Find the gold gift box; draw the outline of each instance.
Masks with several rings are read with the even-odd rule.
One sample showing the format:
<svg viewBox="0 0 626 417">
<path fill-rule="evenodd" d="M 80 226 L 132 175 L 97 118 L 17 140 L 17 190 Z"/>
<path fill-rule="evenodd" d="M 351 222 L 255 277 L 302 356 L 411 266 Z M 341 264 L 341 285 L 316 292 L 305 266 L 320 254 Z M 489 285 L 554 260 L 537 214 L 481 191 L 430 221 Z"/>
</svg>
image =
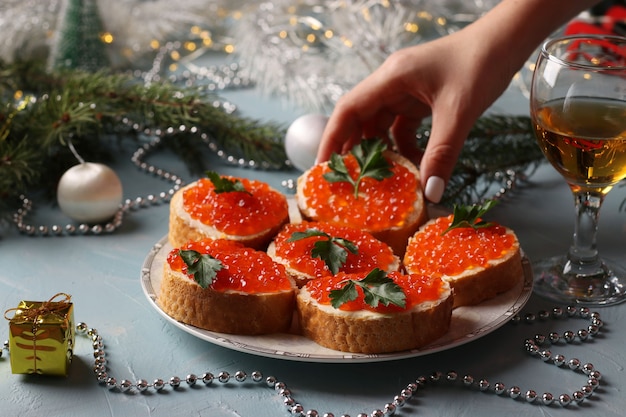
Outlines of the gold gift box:
<svg viewBox="0 0 626 417">
<path fill-rule="evenodd" d="M 67 375 L 72 358 L 75 339 L 73 305 L 70 301 L 71 297 L 65 294 L 57 294 L 46 302 L 21 301 L 17 308 L 11 309 L 14 314 L 12 318 L 5 316 L 9 321 L 9 345 L 11 369 L 13 374 L 28 374 Z M 54 301 L 60 296 L 65 297 L 59 301 Z"/>
</svg>

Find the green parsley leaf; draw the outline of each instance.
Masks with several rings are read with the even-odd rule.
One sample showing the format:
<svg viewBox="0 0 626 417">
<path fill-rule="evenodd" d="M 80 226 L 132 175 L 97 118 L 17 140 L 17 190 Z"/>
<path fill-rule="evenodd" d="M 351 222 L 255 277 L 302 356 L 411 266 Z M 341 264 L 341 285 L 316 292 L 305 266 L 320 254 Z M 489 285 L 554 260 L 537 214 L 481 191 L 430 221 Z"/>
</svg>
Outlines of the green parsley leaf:
<svg viewBox="0 0 626 417">
<path fill-rule="evenodd" d="M 336 274 L 345 263 L 347 259 L 348 251 L 354 254 L 358 254 L 358 248 L 354 243 L 346 239 L 332 236 L 324 232 L 317 229 L 312 228 L 302 232 L 294 232 L 287 241 L 292 242 L 306 238 L 318 236 L 327 238 L 323 240 L 316 241 L 311 252 L 311 256 L 319 258 L 323 260 L 333 274 Z"/>
<path fill-rule="evenodd" d="M 467 227 L 475 229 L 490 227 L 494 224 L 483 220 L 479 220 L 482 216 L 497 204 L 497 200 L 487 200 L 484 204 L 480 205 L 464 206 L 466 205 L 454 205 L 453 218 L 451 225 L 441 234 L 443 235 L 453 229 Z"/>
<path fill-rule="evenodd" d="M 207 254 L 202 254 L 194 250 L 179 250 L 179 254 L 187 266 L 188 268 L 188 274 L 193 274 L 194 279 L 204 290 L 213 283 L 217 275 L 217 272 L 223 268 L 221 261 Z"/>
<path fill-rule="evenodd" d="M 344 286 L 340 289 L 331 290 L 329 297 L 334 308 L 338 308 L 345 303 L 356 299 L 358 295 L 356 288 L 357 285 L 363 290 L 365 302 L 372 307 L 376 308 L 380 302 L 385 306 L 392 304 L 402 308 L 406 307 L 406 295 L 401 287 L 388 277 L 385 271 L 375 268 L 367 276 L 360 280 L 346 280 Z"/>
<path fill-rule="evenodd" d="M 206 174 L 214 186 L 214 191 L 218 194 L 226 192 L 245 192 L 250 194 L 239 180 L 232 180 L 221 176 L 217 173 L 213 171 L 207 171 Z"/>
<path fill-rule="evenodd" d="M 348 302 L 353 301 L 358 297 L 358 293 L 356 289 L 355 280 L 348 280 L 341 289 L 331 290 L 329 297 L 331 300 L 331 304 L 334 308 L 338 308 L 342 305 Z"/>
<path fill-rule="evenodd" d="M 359 186 L 363 178 L 370 177 L 380 181 L 393 175 L 391 168 L 391 164 L 384 158 L 383 153 L 387 147 L 381 139 L 372 139 L 370 140 L 365 140 L 353 147 L 351 152 L 355 157 L 360 169 L 357 178 L 353 179 L 348 172 L 343 159 L 340 155 L 333 153 L 328 164 L 331 171 L 322 176 L 329 182 L 347 182 L 353 185 L 355 198 L 358 198 Z"/>
</svg>

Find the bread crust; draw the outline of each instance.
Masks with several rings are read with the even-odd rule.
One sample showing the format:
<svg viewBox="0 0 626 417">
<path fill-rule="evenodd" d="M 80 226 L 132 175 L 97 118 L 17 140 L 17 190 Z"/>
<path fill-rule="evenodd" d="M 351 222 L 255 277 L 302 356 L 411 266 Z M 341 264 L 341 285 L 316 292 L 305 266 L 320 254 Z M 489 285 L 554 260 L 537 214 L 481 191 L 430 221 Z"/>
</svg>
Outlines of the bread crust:
<svg viewBox="0 0 626 417">
<path fill-rule="evenodd" d="M 267 254 L 276 262 L 283 265 L 287 274 L 294 280 L 298 288 L 302 287 L 309 281 L 315 278 L 314 276 L 298 271 L 293 268 L 289 266 L 289 262 L 285 259 L 277 256 L 276 253 L 276 247 L 275 242 L 272 241 L 268 246 L 267 250 Z"/>
<path fill-rule="evenodd" d="M 194 186 L 194 182 L 177 191 L 172 198 L 170 202 L 170 208 L 168 238 L 169 243 L 174 247 L 181 247 L 185 244 L 191 241 L 197 241 L 205 238 L 220 239 L 225 239 L 237 241 L 251 248 L 259 250 L 265 250 L 272 239 L 278 232 L 289 220 L 288 214 L 279 222 L 274 225 L 268 225 L 268 228 L 261 232 L 253 235 L 231 235 L 220 231 L 213 226 L 204 224 L 194 219 L 184 210 L 183 203 L 183 196 L 184 190 Z"/>
<path fill-rule="evenodd" d="M 303 334 L 322 346 L 339 351 L 370 354 L 379 353 L 387 353 L 415 349 L 428 345 L 448 332 L 450 326 L 453 301 L 452 292 L 449 287 L 439 300 L 420 304 L 408 311 L 394 314 L 385 314 L 369 312 L 348 312 L 321 305 L 312 299 L 306 288 L 301 288 L 296 298 L 298 318 Z"/>
<path fill-rule="evenodd" d="M 450 284 L 454 292 L 454 307 L 476 305 L 511 289 L 523 278 L 522 255 L 518 240 L 511 228 L 506 228 L 506 233 L 515 236 L 515 243 L 505 255 L 500 258 L 489 261 L 487 267 L 477 267 L 464 271 L 457 275 L 443 275 L 442 278 Z M 407 273 L 419 274 L 424 272 L 416 269 L 405 256 L 404 265 Z M 414 236 L 430 224 L 426 223 Z M 411 238 L 408 245 L 412 244 L 413 238 Z"/>
<path fill-rule="evenodd" d="M 232 291 L 228 292 L 218 292 L 209 287 L 204 289 L 183 274 L 172 270 L 166 262 L 157 303 L 168 315 L 178 321 L 204 329 L 221 333 L 251 335 L 287 332 L 290 328 L 295 304 L 295 289 L 272 293 L 260 293 L 250 294 Z"/>
<path fill-rule="evenodd" d="M 522 279 L 523 274 L 521 253 L 519 247 L 515 250 L 510 252 L 504 257 L 499 259 L 499 262 L 493 262 L 486 268 L 477 268 L 477 269 L 458 276 L 444 276 L 443 279 L 449 282 L 453 289 L 455 294 L 455 300 L 454 307 L 476 305 L 481 303 L 511 289 Z"/>
<path fill-rule="evenodd" d="M 372 234 L 376 238 L 388 244 L 393 250 L 396 255 L 403 257 L 408 240 L 419 228 L 423 224 L 428 220 L 428 213 L 420 185 L 417 195 L 411 211 L 404 224 L 400 227 L 393 227 L 381 230 L 372 230 L 368 228 L 362 229 Z M 332 219 L 322 219 L 317 216 L 314 209 L 308 206 L 306 196 L 303 195 L 302 190 L 309 174 L 311 170 L 307 170 L 297 179 L 297 188 L 296 197 L 299 210 L 303 219 L 311 221 L 332 221 Z M 411 173 L 415 176 L 418 184 L 421 184 L 419 170 L 408 159 L 397 153 L 388 150 L 384 152 L 384 156 L 409 169 Z M 329 162 L 323 162 L 322 165 L 327 165 Z"/>
</svg>

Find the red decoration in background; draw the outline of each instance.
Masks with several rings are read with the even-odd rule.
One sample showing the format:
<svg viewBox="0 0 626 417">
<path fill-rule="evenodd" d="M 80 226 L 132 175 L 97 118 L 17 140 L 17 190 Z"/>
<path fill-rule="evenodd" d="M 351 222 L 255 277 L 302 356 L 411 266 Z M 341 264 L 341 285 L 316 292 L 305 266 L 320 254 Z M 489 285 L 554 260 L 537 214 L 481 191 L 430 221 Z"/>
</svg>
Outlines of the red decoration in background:
<svg viewBox="0 0 626 417">
<path fill-rule="evenodd" d="M 614 4 L 608 8 L 602 16 L 596 16 L 592 21 L 588 20 L 576 19 L 566 26 L 565 31 L 565 35 L 585 34 L 594 34 L 615 35 L 626 36 L 626 7 L 622 4 Z"/>
<path fill-rule="evenodd" d="M 626 36 L 626 4 L 616 2 L 609 5 L 602 12 L 602 14 L 593 16 L 592 19 L 574 19 L 565 27 L 564 34 L 569 35 L 586 34 Z M 624 65 L 623 62 L 626 57 L 626 48 L 616 48 L 615 45 L 607 44 L 607 50 L 612 50 L 611 54 L 615 54 L 615 65 Z M 570 49 L 574 51 L 578 48 L 576 44 L 572 44 Z"/>
</svg>

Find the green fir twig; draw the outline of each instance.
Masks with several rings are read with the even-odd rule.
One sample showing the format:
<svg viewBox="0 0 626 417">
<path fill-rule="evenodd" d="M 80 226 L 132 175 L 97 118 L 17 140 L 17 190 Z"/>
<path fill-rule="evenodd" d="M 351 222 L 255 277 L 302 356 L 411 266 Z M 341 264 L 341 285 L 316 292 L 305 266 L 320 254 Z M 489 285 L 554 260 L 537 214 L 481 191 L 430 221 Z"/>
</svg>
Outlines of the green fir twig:
<svg viewBox="0 0 626 417">
<path fill-rule="evenodd" d="M 86 160 L 102 160 L 109 148 L 105 139 L 115 138 L 132 138 L 137 131 L 126 127 L 121 121 L 126 118 L 139 127 L 165 131 L 172 126 L 174 133 L 165 137 L 165 145 L 175 150 L 197 174 L 206 170 L 197 149 L 204 147 L 200 135 L 201 131 L 227 153 L 239 158 L 252 159 L 274 169 L 285 169 L 287 160 L 282 142 L 285 128 L 276 123 L 264 123 L 229 112 L 212 104 L 220 97 L 203 95 L 196 90 L 167 83 L 162 83 L 145 86 L 132 76 L 103 72 L 91 73 L 78 70 L 60 70 L 49 73 L 41 62 L 5 64 L 0 62 L 0 134 L 0 195 L 0 210 L 23 192 L 50 188 L 64 171 L 76 162 L 67 146 L 68 137 Z M 187 126 L 183 131 L 178 126 Z"/>
<path fill-rule="evenodd" d="M 536 142 L 530 119 L 526 116 L 489 115 L 481 118 L 476 122 L 469 134 L 442 199 L 442 204 L 451 208 L 456 204 L 470 205 L 492 197 L 501 188 L 506 187 L 506 182 L 515 177 L 529 175 L 544 161 L 544 157 Z M 425 147 L 429 139 L 431 126 L 426 124 L 419 129 L 418 136 L 418 143 L 421 148 Z"/>
</svg>

